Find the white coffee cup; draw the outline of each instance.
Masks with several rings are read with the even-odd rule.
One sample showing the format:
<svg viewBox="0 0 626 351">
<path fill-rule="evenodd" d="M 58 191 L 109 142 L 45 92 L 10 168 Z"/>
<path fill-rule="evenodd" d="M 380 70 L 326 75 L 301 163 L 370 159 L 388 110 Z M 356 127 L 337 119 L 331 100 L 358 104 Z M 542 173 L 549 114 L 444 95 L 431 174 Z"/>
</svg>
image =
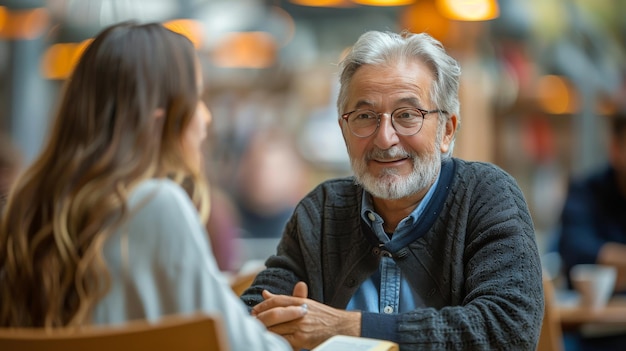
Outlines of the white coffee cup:
<svg viewBox="0 0 626 351">
<path fill-rule="evenodd" d="M 596 264 L 580 264 L 572 267 L 570 274 L 571 281 L 573 286 L 580 293 L 580 302 L 581 306 L 593 309 L 598 309 L 604 307 L 611 296 L 614 289 L 617 272 L 616 267 Z"/>
</svg>

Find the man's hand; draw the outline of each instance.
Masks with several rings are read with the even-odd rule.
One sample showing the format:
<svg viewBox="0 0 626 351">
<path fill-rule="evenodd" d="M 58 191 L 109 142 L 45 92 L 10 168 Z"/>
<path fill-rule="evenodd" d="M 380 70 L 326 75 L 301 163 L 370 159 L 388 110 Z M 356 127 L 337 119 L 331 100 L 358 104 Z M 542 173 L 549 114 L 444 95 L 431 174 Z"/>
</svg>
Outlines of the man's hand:
<svg viewBox="0 0 626 351">
<path fill-rule="evenodd" d="M 626 245 L 614 242 L 606 242 L 601 248 L 597 258 L 597 263 L 616 267 L 618 272 L 615 284 L 615 291 L 621 292 L 622 291 L 626 291 Z"/>
<path fill-rule="evenodd" d="M 293 296 L 283 295 L 275 295 L 267 291 L 263 292 L 264 301 L 255 306 L 252 311 L 252 315 L 256 316 L 269 330 L 286 338 L 294 349 L 311 349 L 317 346 L 330 337 L 339 334 L 343 335 L 360 336 L 361 316 L 360 312 L 336 309 L 307 298 L 308 288 L 304 282 L 298 282 L 294 288 Z"/>
</svg>

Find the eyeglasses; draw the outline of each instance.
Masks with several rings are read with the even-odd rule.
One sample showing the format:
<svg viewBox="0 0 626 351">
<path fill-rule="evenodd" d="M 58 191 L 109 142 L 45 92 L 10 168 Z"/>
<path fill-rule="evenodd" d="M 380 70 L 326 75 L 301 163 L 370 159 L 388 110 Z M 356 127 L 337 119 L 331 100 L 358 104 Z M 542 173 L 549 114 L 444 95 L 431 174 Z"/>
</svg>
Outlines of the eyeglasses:
<svg viewBox="0 0 626 351">
<path fill-rule="evenodd" d="M 416 108 L 402 107 L 393 111 L 390 116 L 392 125 L 397 133 L 406 136 L 416 135 L 422 128 L 425 115 L 432 113 L 448 113 L 440 109 L 432 110 L 427 110 Z M 379 113 L 369 110 L 355 110 L 344 114 L 340 117 L 347 121 L 348 127 L 355 136 L 364 138 L 373 135 L 380 126 L 381 116 L 385 113 Z"/>
</svg>

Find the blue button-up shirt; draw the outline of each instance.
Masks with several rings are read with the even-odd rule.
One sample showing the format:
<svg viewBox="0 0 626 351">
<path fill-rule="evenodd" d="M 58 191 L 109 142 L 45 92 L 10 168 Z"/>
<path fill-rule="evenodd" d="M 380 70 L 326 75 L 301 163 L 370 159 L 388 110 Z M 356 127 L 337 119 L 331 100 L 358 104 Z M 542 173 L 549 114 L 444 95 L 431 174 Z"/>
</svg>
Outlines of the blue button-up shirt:
<svg viewBox="0 0 626 351">
<path fill-rule="evenodd" d="M 365 280 L 352 297 L 347 306 L 346 310 L 357 310 L 387 314 L 404 312 L 416 309 L 414 292 L 400 271 L 393 258 L 383 256 L 380 261 L 378 270 L 369 279 Z M 368 224 L 382 244 L 399 239 L 410 234 L 431 198 L 437 186 L 439 175 L 424 198 L 412 213 L 400 222 L 394 232 L 391 239 L 383 230 L 383 219 L 375 212 L 370 193 L 363 192 L 361 215 L 362 219 Z"/>
</svg>

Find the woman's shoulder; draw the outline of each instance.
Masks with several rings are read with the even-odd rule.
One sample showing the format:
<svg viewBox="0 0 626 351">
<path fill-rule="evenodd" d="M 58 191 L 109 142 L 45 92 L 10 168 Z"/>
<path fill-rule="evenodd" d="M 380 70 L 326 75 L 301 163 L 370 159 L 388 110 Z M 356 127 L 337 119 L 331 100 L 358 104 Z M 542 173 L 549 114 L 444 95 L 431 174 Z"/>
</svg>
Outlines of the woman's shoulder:
<svg viewBox="0 0 626 351">
<path fill-rule="evenodd" d="M 177 183 L 167 178 L 149 178 L 142 181 L 136 185 L 132 191 L 132 196 L 139 195 L 153 192 L 157 192 L 165 194 L 162 196 L 172 196 L 179 193 L 185 194 L 184 189 Z"/>
<path fill-rule="evenodd" d="M 131 192 L 129 199 L 129 204 L 131 208 L 144 204 L 144 205 L 159 206 L 170 206 L 173 204 L 187 203 L 191 204 L 191 201 L 183 188 L 175 182 L 166 178 L 154 178 L 144 180 L 137 184 Z"/>
<path fill-rule="evenodd" d="M 172 180 L 166 179 L 148 179 L 141 182 L 132 190 L 128 200 L 128 204 L 127 208 L 132 222 L 145 224 L 145 222 L 156 223 L 169 228 L 174 225 L 179 225 L 196 226 L 200 222 L 199 215 L 189 196 L 181 186 Z"/>
<path fill-rule="evenodd" d="M 129 197 L 128 204 L 127 220 L 122 226 L 122 231 L 127 230 L 133 239 L 146 244 L 150 242 L 157 246 L 168 243 L 163 247 L 157 249 L 175 251 L 175 247 L 181 250 L 190 243 L 186 238 L 193 238 L 191 244 L 195 240 L 202 240 L 204 228 L 197 211 L 189 197 L 182 187 L 169 179 L 149 179 L 141 182 L 133 189 Z"/>
</svg>

